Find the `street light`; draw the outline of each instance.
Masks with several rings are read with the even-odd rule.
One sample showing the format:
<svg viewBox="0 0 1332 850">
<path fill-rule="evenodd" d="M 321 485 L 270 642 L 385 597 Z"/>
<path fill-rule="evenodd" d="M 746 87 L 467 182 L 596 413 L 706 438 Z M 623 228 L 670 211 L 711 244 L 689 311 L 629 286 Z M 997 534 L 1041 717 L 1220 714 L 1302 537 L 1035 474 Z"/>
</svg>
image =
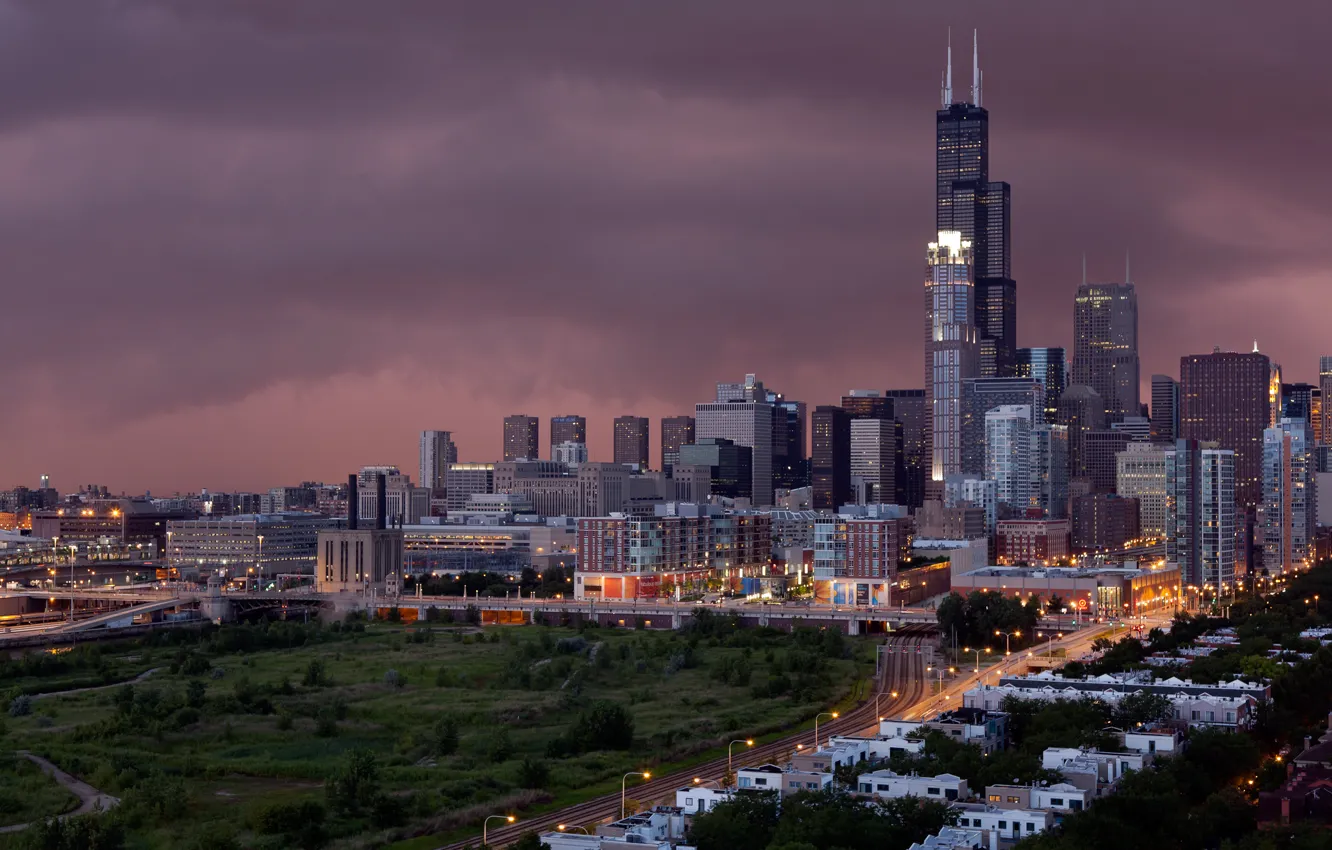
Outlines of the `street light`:
<svg viewBox="0 0 1332 850">
<path fill-rule="evenodd" d="M 725 790 L 724 787 L 719 780 L 713 779 L 703 779 L 696 776 L 693 780 L 694 785 L 699 786 L 709 782 L 716 783 L 718 787 L 718 790 Z"/>
<path fill-rule="evenodd" d="M 974 650 L 968 647 L 964 647 L 963 652 L 975 652 L 976 656 L 976 664 L 973 670 L 974 673 L 979 673 L 980 663 L 980 657 L 982 650 L 980 647 Z M 983 650 L 986 654 L 990 654 L 993 651 L 987 647 L 983 648 Z"/>
<path fill-rule="evenodd" d="M 1005 632 L 997 629 L 994 633 L 997 636 L 1001 635 L 1005 636 L 1006 646 L 1005 656 L 1011 655 L 1011 651 L 1009 641 L 1010 637 L 1016 636 L 1021 637 L 1021 630 L 1016 630 L 1012 632 Z"/>
<path fill-rule="evenodd" d="M 651 777 L 650 772 L 630 772 L 625 774 L 622 778 L 621 821 L 625 816 L 625 808 L 626 786 L 628 777 L 633 776 L 640 776 L 647 780 Z"/>
<path fill-rule="evenodd" d="M 825 716 L 829 716 L 834 719 L 839 717 L 839 712 L 825 712 L 817 714 L 816 715 L 814 723 L 815 723 L 815 735 L 814 748 L 817 752 L 819 744 L 818 722 L 820 717 Z"/>
<path fill-rule="evenodd" d="M 564 824 L 557 824 L 557 830 L 563 832 L 570 830 L 581 830 L 584 834 L 591 835 L 585 827 L 574 825 L 572 826 Z"/>
<path fill-rule="evenodd" d="M 258 559 L 257 563 L 259 582 L 259 589 L 262 589 L 263 581 L 263 567 L 262 552 L 264 537 L 265 536 L 261 534 L 257 535 L 258 547 Z"/>
<path fill-rule="evenodd" d="M 490 820 L 495 819 L 503 820 L 513 824 L 516 820 L 515 816 L 509 815 L 492 815 L 487 817 L 483 823 L 483 846 L 488 845 L 488 824 Z"/>
<path fill-rule="evenodd" d="M 744 744 L 750 747 L 754 746 L 754 741 L 752 739 L 732 740 L 728 745 L 728 775 L 733 774 L 732 760 L 733 746 L 736 744 Z"/>
</svg>

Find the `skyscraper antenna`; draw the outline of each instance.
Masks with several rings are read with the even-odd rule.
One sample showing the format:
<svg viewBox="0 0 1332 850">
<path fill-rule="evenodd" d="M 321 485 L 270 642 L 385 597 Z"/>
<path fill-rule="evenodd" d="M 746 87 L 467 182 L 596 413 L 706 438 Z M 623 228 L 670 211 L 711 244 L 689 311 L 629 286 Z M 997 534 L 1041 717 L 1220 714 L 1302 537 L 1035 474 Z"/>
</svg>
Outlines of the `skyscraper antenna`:
<svg viewBox="0 0 1332 850">
<path fill-rule="evenodd" d="M 941 95 L 942 105 L 945 109 L 952 104 L 952 78 L 951 55 L 951 27 L 948 28 L 948 36 L 947 61 L 943 89 Z"/>
<path fill-rule="evenodd" d="M 979 68 L 978 55 L 978 31 L 973 29 L 973 68 L 972 103 L 976 106 L 981 106 L 981 72 Z"/>
<path fill-rule="evenodd" d="M 1083 251 L 1082 258 L 1082 284 L 1085 286 L 1087 282 L 1086 269 L 1086 255 Z"/>
<path fill-rule="evenodd" d="M 1126 249 L 1125 266 L 1125 283 L 1127 284 L 1131 282 L 1130 271 L 1130 253 L 1128 249 Z"/>
</svg>

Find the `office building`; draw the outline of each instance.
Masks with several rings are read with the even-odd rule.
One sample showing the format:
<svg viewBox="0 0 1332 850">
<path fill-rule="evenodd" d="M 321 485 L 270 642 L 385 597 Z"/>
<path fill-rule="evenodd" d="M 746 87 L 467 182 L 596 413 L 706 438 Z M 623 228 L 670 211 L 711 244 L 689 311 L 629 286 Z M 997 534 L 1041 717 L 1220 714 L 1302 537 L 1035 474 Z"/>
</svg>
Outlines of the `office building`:
<svg viewBox="0 0 1332 850">
<path fill-rule="evenodd" d="M 615 463 L 635 466 L 640 470 L 647 469 L 649 461 L 649 432 L 650 424 L 648 418 L 629 415 L 616 417 L 613 424 L 614 450 L 613 458 Z"/>
<path fill-rule="evenodd" d="M 1026 406 L 1030 408 L 1033 427 L 1043 423 L 1045 399 L 1043 385 L 1034 378 L 980 378 L 964 381 L 962 399 L 962 472 L 982 475 L 985 471 L 985 417 L 989 411 L 1002 406 Z"/>
<path fill-rule="evenodd" d="M 672 465 L 678 461 L 678 453 L 681 446 L 695 442 L 695 421 L 693 416 L 680 416 L 662 417 L 661 422 L 660 447 L 661 451 L 661 469 L 665 472 L 670 472 Z"/>
<path fill-rule="evenodd" d="M 1220 448 L 1234 451 L 1234 490 L 1237 503 L 1246 509 L 1253 510 L 1261 500 L 1263 431 L 1268 427 L 1271 413 L 1271 363 L 1266 356 L 1256 351 L 1249 353 L 1223 352 L 1219 349 L 1208 355 L 1192 355 L 1181 358 L 1181 438 L 1191 440 L 1217 442 Z"/>
<path fill-rule="evenodd" d="M 1282 383 L 1280 389 L 1280 413 L 1274 425 L 1279 424 L 1281 419 L 1290 419 L 1294 421 L 1303 421 L 1306 425 L 1306 439 L 1309 446 L 1316 446 L 1321 440 L 1322 401 L 1320 387 L 1306 383 Z"/>
<path fill-rule="evenodd" d="M 1029 462 L 1031 479 L 1028 491 L 1029 496 L 1028 509 L 1039 511 L 1041 516 L 1052 519 L 1066 518 L 1068 514 L 1069 485 L 1068 432 L 1066 425 L 1044 424 L 1033 427 L 1030 432 Z"/>
<path fill-rule="evenodd" d="M 371 509 L 362 522 L 359 506 L 364 503 L 366 472 L 350 478 L 348 490 L 348 515 L 346 526 L 319 529 L 315 542 L 316 562 L 314 571 L 316 588 L 319 593 L 366 593 L 370 591 L 395 593 L 401 590 L 403 573 L 403 533 L 401 529 L 389 526 L 385 483 L 383 473 L 376 473 L 369 488 Z"/>
<path fill-rule="evenodd" d="M 1131 441 L 1151 441 L 1151 422 L 1149 416 L 1127 416 L 1119 421 L 1110 424 L 1110 430 L 1125 433 Z"/>
<path fill-rule="evenodd" d="M 320 530 L 333 527 L 337 520 L 311 513 L 284 512 L 277 514 L 260 514 L 172 521 L 166 524 L 170 550 L 169 559 L 172 566 L 178 569 L 189 567 L 207 570 L 223 570 L 229 577 L 275 580 L 279 574 L 310 574 L 314 572 L 316 538 Z"/>
<path fill-rule="evenodd" d="M 987 518 L 984 508 L 967 506 L 959 507 L 946 507 L 942 501 L 930 500 L 914 513 L 917 540 L 939 540 L 948 541 L 971 540 L 984 540 L 987 536 L 986 522 Z"/>
<path fill-rule="evenodd" d="M 1016 355 L 1016 288 L 1011 269 L 1011 189 L 1008 183 L 989 180 L 988 112 L 981 104 L 980 74 L 977 57 L 973 54 L 973 87 L 969 101 L 954 101 L 951 83 L 951 49 L 939 109 L 936 114 L 936 231 L 959 233 L 959 239 L 970 243 L 974 259 L 973 318 L 969 324 L 976 332 L 976 375 L 987 377 L 1008 377 L 1014 374 Z M 946 469 L 936 475 L 948 474 L 958 470 Z"/>
<path fill-rule="evenodd" d="M 718 398 L 724 395 L 732 400 L 697 404 L 695 409 L 696 439 L 723 438 L 752 449 L 752 477 L 751 498 L 756 508 L 773 505 L 772 444 L 774 407 L 766 402 L 766 392 L 761 384 L 749 374 L 744 385 L 718 384 Z M 734 397 L 737 386 L 739 398 Z"/>
<path fill-rule="evenodd" d="M 927 434 L 931 462 L 930 479 L 936 486 L 948 476 L 963 472 L 962 399 L 964 381 L 977 376 L 977 332 L 975 324 L 972 246 L 958 230 L 939 232 L 938 242 L 929 243 L 927 255 L 927 274 L 925 286 L 926 338 L 925 359 Z"/>
<path fill-rule="evenodd" d="M 811 418 L 812 437 L 811 452 L 811 482 L 813 490 L 813 508 L 817 511 L 834 511 L 843 505 L 851 502 L 851 474 L 850 417 L 844 409 L 830 405 L 823 405 L 816 408 Z"/>
<path fill-rule="evenodd" d="M 519 414 L 506 417 L 503 422 L 503 456 L 505 461 L 526 460 L 536 460 L 540 458 L 539 447 L 539 420 L 535 417 Z"/>
<path fill-rule="evenodd" d="M 1150 411 L 1151 437 L 1154 442 L 1173 444 L 1180 435 L 1180 392 L 1179 383 L 1169 376 L 1156 374 L 1151 378 L 1151 406 Z"/>
<path fill-rule="evenodd" d="M 710 494 L 733 499 L 751 499 L 754 480 L 752 471 L 753 451 L 751 447 L 738 445 L 730 440 L 722 438 L 701 438 L 696 443 L 680 446 L 678 463 L 680 467 L 702 468 L 707 470 L 710 483 Z"/>
<path fill-rule="evenodd" d="M 551 460 L 556 463 L 575 468 L 589 461 L 589 457 L 586 444 L 581 442 L 566 441 L 552 445 Z"/>
<path fill-rule="evenodd" d="M 552 448 L 563 443 L 576 443 L 587 444 L 587 435 L 586 420 L 584 416 L 572 414 L 552 417 L 550 421 L 550 444 Z M 538 459 L 534 457 L 530 459 Z"/>
<path fill-rule="evenodd" d="M 403 474 L 395 467 L 372 466 L 363 468 L 358 476 L 359 497 L 360 501 L 358 508 L 361 516 L 373 516 L 376 509 L 376 481 L 379 476 L 384 478 L 388 525 L 414 524 L 420 522 L 422 518 L 430 516 L 430 501 L 431 491 L 425 488 L 413 486 L 409 476 Z"/>
<path fill-rule="evenodd" d="M 1059 399 L 1067 385 L 1066 351 L 1061 347 L 1039 347 L 1017 349 L 1017 360 L 1016 377 L 1036 379 L 1041 382 L 1045 390 L 1044 421 L 1054 422 L 1056 418 Z"/>
<path fill-rule="evenodd" d="M 1085 477 L 1094 492 L 1115 492 L 1117 483 L 1117 456 L 1126 450 L 1129 444 L 1135 442 L 1129 433 L 1119 430 L 1106 430 L 1090 431 L 1083 434 L 1083 451 L 1082 462 Z"/>
<path fill-rule="evenodd" d="M 1135 499 L 1123 497 L 1112 493 L 1094 493 L 1073 497 L 1071 511 L 1071 529 L 1073 550 L 1078 553 L 1112 552 L 1121 551 L 1125 544 L 1139 536 L 1139 508 Z"/>
<path fill-rule="evenodd" d="M 1140 415 L 1139 394 L 1138 316 L 1136 293 L 1132 283 L 1087 284 L 1084 279 L 1075 299 L 1074 332 L 1074 354 L 1071 383 L 1092 387 L 1104 400 L 1109 421 L 1118 421 L 1126 415 Z"/>
<path fill-rule="evenodd" d="M 985 427 L 985 477 L 995 483 L 998 513 L 1007 516 L 1023 516 L 1030 505 L 1030 490 L 1032 479 L 1030 460 L 1032 420 L 1032 408 L 1027 405 L 1005 405 L 990 410 L 984 415 Z"/>
<path fill-rule="evenodd" d="M 808 486 L 809 482 L 808 460 L 806 451 L 807 415 L 805 402 L 789 400 L 779 393 L 767 390 L 766 399 L 773 408 L 773 486 L 787 491 Z"/>
<path fill-rule="evenodd" d="M 1166 561 L 1178 564 L 1184 584 L 1201 589 L 1205 596 L 1215 597 L 1217 589 L 1234 581 L 1238 537 L 1236 503 L 1236 451 L 1201 445 L 1198 440 L 1180 439 L 1166 453 Z"/>
<path fill-rule="evenodd" d="M 1070 524 L 1068 519 L 1011 519 L 998 521 L 996 531 L 996 555 L 1000 564 L 1013 565 L 1045 565 L 1057 560 L 1066 559 L 1070 556 Z"/>
<path fill-rule="evenodd" d="M 478 494 L 494 494 L 494 475 L 495 463 L 454 463 L 449 466 L 447 477 L 446 511 L 450 512 L 463 510 L 470 496 Z"/>
<path fill-rule="evenodd" d="M 516 461 L 496 464 L 494 471 L 494 492 L 524 495 L 539 515 L 547 517 L 566 516 L 574 517 L 601 516 L 625 510 L 630 500 L 630 470 L 621 464 L 589 462 L 575 470 L 551 461 Z"/>
<path fill-rule="evenodd" d="M 1086 461 L 1086 433 L 1106 430 L 1105 402 L 1101 395 L 1089 385 L 1075 384 L 1066 389 L 1061 397 L 1058 410 L 1058 422 L 1067 427 L 1069 448 L 1069 479 L 1088 478 Z"/>
<path fill-rule="evenodd" d="M 1321 445 L 1332 445 L 1332 356 L 1321 356 L 1319 370 L 1319 382 L 1322 412 L 1321 421 Z"/>
<path fill-rule="evenodd" d="M 850 420 L 850 475 L 852 480 L 859 480 L 865 493 L 864 504 L 896 504 L 899 493 L 898 479 L 902 465 L 902 427 L 895 419 L 859 418 L 853 415 Z"/>
<path fill-rule="evenodd" d="M 156 552 L 166 551 L 168 522 L 193 519 L 195 511 L 182 507 L 161 507 L 145 499 L 97 499 L 81 506 L 60 507 L 46 510 L 31 510 L 28 514 L 33 537 L 57 540 L 65 551 L 74 548 L 81 552 L 87 547 L 115 542 L 135 546 L 152 546 Z"/>
<path fill-rule="evenodd" d="M 986 535 L 992 533 L 996 525 L 998 504 L 996 482 L 967 474 L 954 474 L 945 479 L 943 494 L 943 506 L 952 508 L 965 507 L 979 508 L 984 511 Z"/>
<path fill-rule="evenodd" d="M 928 441 L 926 431 L 927 421 L 924 389 L 899 389 L 886 391 L 884 396 L 892 400 L 895 420 L 902 425 L 903 447 L 903 466 L 897 502 L 914 509 L 924 504 L 925 482 L 930 462 L 927 450 Z"/>
<path fill-rule="evenodd" d="M 852 390 L 842 397 L 840 406 L 854 419 L 875 419 L 890 420 L 894 418 L 893 411 L 893 400 L 877 390 Z"/>
<path fill-rule="evenodd" d="M 1142 537 L 1159 540 L 1165 536 L 1167 495 L 1166 486 L 1166 462 L 1164 445 L 1155 443 L 1130 442 L 1117 457 L 1115 493 L 1138 501 L 1139 509 L 1139 532 Z"/>
<path fill-rule="evenodd" d="M 1309 437 L 1310 428 L 1304 419 L 1286 419 L 1264 431 L 1263 458 L 1263 498 L 1261 511 L 1261 525 L 1263 533 L 1263 566 L 1270 573 L 1284 573 L 1307 568 L 1313 564 L 1314 532 L 1317 514 L 1317 498 L 1312 446 Z"/>
<path fill-rule="evenodd" d="M 420 440 L 420 474 L 419 481 L 421 486 L 434 492 L 445 488 L 449 465 L 458 462 L 457 449 L 449 431 L 428 430 L 422 432 Z"/>
</svg>

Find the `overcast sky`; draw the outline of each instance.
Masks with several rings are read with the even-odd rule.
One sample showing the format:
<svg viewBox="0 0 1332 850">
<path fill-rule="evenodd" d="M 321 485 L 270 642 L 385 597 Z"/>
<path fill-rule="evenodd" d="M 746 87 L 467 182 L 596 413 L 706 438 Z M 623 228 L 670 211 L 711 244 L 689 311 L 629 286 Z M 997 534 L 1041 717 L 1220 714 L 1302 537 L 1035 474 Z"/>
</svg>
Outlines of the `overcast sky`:
<svg viewBox="0 0 1332 850">
<path fill-rule="evenodd" d="M 1328 310 L 1332 127 L 1325 42 L 1332 11 L 1320 2 L 912 3 L 763 0 L 450 3 L 434 0 L 0 1 L 0 320 L 8 365 L 0 390 L 0 486 L 99 483 L 118 491 L 264 488 L 309 479 L 337 480 L 364 464 L 394 462 L 416 477 L 418 431 L 452 429 L 464 460 L 495 459 L 505 413 L 540 415 L 544 454 L 551 414 L 587 415 L 592 459 L 609 459 L 611 418 L 624 413 L 651 416 L 654 463 L 660 416 L 682 413 L 746 371 L 813 408 L 853 388 L 921 387 L 923 262 L 933 223 L 933 130 L 949 25 L 960 92 L 970 84 L 970 32 L 977 27 L 991 126 L 991 178 L 1011 182 L 1020 345 L 1068 345 L 1082 253 L 1094 280 L 1121 280 L 1129 248 L 1141 312 L 1142 374 L 1177 373 L 1180 354 L 1259 346 L 1284 365 L 1288 380 L 1316 381 L 1318 355 L 1332 353 L 1332 310 Z"/>
</svg>

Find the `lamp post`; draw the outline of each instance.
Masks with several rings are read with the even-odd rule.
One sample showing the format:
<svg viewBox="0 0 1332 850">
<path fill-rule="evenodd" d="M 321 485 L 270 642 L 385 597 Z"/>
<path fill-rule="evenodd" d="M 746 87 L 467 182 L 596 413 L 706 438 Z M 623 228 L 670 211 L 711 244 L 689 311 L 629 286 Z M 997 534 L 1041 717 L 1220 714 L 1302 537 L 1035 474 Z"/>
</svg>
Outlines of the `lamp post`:
<svg viewBox="0 0 1332 850">
<path fill-rule="evenodd" d="M 584 835 L 591 835 L 585 827 L 576 825 L 571 826 L 564 824 L 557 824 L 557 830 L 561 832 L 572 830 L 581 830 Z"/>
<path fill-rule="evenodd" d="M 483 847 L 488 845 L 488 824 L 490 820 L 495 819 L 505 820 L 509 823 L 514 823 L 516 819 L 513 815 L 492 815 L 487 817 L 483 823 Z"/>
<path fill-rule="evenodd" d="M 1052 645 L 1053 641 L 1056 637 L 1060 639 L 1063 637 L 1062 632 L 1047 635 L 1047 657 L 1052 659 Z M 1039 632 L 1037 636 L 1039 637 Z"/>
<path fill-rule="evenodd" d="M 257 535 L 258 547 L 258 554 L 257 567 L 259 582 L 259 587 L 261 590 L 263 583 L 263 565 L 262 554 L 264 535 Z"/>
<path fill-rule="evenodd" d="M 817 752 L 819 745 L 819 739 L 818 726 L 819 718 L 823 716 L 829 716 L 834 719 L 839 717 L 839 712 L 824 712 L 815 715 L 815 735 L 814 748 Z"/>
<path fill-rule="evenodd" d="M 938 693 L 942 694 L 942 677 L 944 673 L 944 669 L 941 665 L 937 670 L 938 678 Z M 955 668 L 949 666 L 948 671 L 951 674 L 956 672 Z M 931 672 L 933 668 L 927 667 L 925 672 Z"/>
<path fill-rule="evenodd" d="M 717 784 L 718 790 L 725 790 L 724 787 L 720 781 L 715 779 L 703 779 L 696 776 L 693 780 L 693 784 L 697 786 L 701 786 L 709 782 Z"/>
<path fill-rule="evenodd" d="M 625 809 L 626 787 L 628 777 L 633 776 L 640 776 L 647 780 L 651 777 L 650 772 L 627 772 L 622 778 L 621 820 L 625 817 Z"/>
<path fill-rule="evenodd" d="M 1011 637 L 1015 636 L 1020 637 L 1022 632 L 1019 629 L 1012 632 L 1005 632 L 997 629 L 994 633 L 996 637 L 1002 634 L 1005 638 L 1006 644 L 1005 656 L 1011 655 L 1011 649 L 1009 641 Z"/>
<path fill-rule="evenodd" d="M 732 765 L 733 757 L 733 748 L 735 744 L 744 744 L 751 747 L 755 744 L 752 739 L 732 740 L 728 745 L 728 775 L 733 774 L 733 769 Z"/>
<path fill-rule="evenodd" d="M 981 648 L 973 649 L 964 646 L 963 652 L 974 652 L 976 656 L 976 663 L 973 669 L 973 673 L 979 673 L 980 663 L 980 657 L 982 650 Z M 988 647 L 984 647 L 983 650 L 986 654 L 990 654 L 992 651 Z"/>
</svg>

